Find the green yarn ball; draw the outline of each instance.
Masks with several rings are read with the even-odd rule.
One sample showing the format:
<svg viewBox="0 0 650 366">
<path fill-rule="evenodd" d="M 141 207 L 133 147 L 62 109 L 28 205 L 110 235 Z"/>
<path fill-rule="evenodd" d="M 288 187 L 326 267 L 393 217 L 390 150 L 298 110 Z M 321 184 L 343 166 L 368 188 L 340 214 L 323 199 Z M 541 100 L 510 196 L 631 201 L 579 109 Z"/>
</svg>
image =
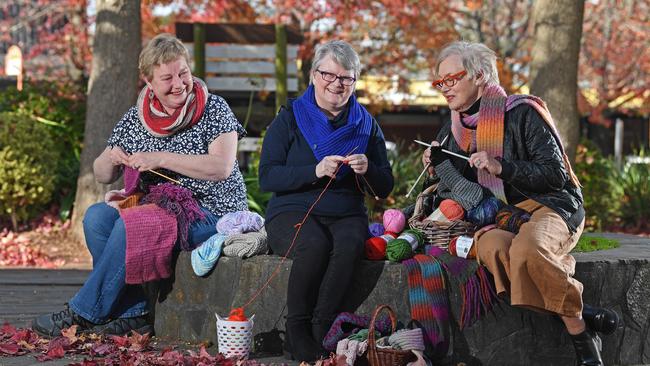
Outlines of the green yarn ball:
<svg viewBox="0 0 650 366">
<path fill-rule="evenodd" d="M 411 248 L 414 250 L 418 250 L 423 246 L 424 242 L 424 235 L 420 230 L 412 229 L 408 229 L 403 231 L 401 235 L 408 234 L 410 234 L 415 237 L 417 241 L 417 245 L 415 249 Z"/>
<path fill-rule="evenodd" d="M 386 248 L 386 256 L 388 260 L 395 262 L 401 262 L 401 261 L 412 257 L 413 255 L 412 249 L 408 241 L 403 239 L 396 239 L 389 242 Z"/>
</svg>

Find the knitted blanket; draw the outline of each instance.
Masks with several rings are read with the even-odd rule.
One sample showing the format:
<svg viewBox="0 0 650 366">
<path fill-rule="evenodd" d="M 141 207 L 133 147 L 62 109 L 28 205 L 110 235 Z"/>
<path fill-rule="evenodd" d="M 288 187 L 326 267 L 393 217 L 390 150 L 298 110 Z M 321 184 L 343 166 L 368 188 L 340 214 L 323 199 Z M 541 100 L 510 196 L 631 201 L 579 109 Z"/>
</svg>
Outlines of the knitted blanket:
<svg viewBox="0 0 650 366">
<path fill-rule="evenodd" d="M 146 204 L 119 211 L 124 222 L 126 235 L 126 284 L 139 284 L 154 280 L 171 277 L 171 263 L 172 251 L 177 238 L 177 227 L 176 218 L 165 210 L 153 204 Z"/>
</svg>

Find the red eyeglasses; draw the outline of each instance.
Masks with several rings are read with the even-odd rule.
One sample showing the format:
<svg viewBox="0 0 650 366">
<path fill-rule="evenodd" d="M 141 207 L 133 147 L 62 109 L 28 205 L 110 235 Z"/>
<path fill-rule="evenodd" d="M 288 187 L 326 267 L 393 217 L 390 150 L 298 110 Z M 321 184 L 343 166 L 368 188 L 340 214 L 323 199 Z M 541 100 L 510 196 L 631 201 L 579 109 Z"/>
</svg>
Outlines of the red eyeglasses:
<svg viewBox="0 0 650 366">
<path fill-rule="evenodd" d="M 459 81 L 467 74 L 467 70 L 465 70 L 460 71 L 460 72 L 446 76 L 445 77 L 438 80 L 436 80 L 432 82 L 432 86 L 436 88 L 441 90 L 445 86 L 449 87 L 453 87 Z"/>
</svg>

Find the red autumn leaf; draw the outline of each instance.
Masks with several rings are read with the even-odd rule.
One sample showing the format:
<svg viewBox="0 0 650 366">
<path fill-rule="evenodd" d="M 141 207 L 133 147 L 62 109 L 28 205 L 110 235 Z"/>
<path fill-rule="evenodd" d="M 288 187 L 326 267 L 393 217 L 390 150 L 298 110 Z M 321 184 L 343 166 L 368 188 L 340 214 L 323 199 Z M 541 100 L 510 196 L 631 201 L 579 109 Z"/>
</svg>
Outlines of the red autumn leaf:
<svg viewBox="0 0 650 366">
<path fill-rule="evenodd" d="M 0 354 L 4 354 L 13 355 L 17 354 L 20 349 L 20 348 L 17 344 L 13 343 L 0 343 Z"/>
<path fill-rule="evenodd" d="M 130 344 L 129 338 L 120 336 L 111 335 L 110 338 L 114 343 L 121 347 L 128 347 Z"/>
<path fill-rule="evenodd" d="M 104 355 L 113 352 L 115 347 L 113 344 L 101 343 L 96 343 L 91 346 L 91 348 L 92 354 L 90 355 L 94 356 L 94 354 L 100 355 Z"/>
<path fill-rule="evenodd" d="M 61 345 L 57 345 L 54 347 L 49 349 L 45 355 L 42 355 L 36 358 L 41 362 L 56 359 L 62 358 L 65 354 L 65 351 Z"/>
<path fill-rule="evenodd" d="M 74 344 L 78 339 L 76 336 L 78 325 L 75 324 L 68 328 L 61 330 L 61 332 L 62 336 L 68 340 L 69 344 Z"/>
<path fill-rule="evenodd" d="M 131 344 L 129 348 L 130 352 L 131 351 L 137 352 L 145 350 L 148 346 L 150 341 L 150 336 L 148 333 L 143 335 L 140 334 L 135 331 L 132 331 L 132 335 L 128 338 Z"/>
<path fill-rule="evenodd" d="M 0 336 L 3 335 L 11 336 L 16 332 L 16 328 L 10 325 L 9 323 L 5 322 L 0 330 Z"/>
</svg>

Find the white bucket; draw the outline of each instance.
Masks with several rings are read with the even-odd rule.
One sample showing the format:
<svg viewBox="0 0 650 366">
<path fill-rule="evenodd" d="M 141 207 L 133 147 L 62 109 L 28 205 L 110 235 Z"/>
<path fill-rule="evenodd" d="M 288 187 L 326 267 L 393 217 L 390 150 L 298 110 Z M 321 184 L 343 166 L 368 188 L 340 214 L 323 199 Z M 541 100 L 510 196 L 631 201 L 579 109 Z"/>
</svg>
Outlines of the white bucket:
<svg viewBox="0 0 650 366">
<path fill-rule="evenodd" d="M 217 320 L 216 324 L 217 326 L 218 352 L 224 354 L 226 358 L 234 357 L 232 356 L 242 359 L 247 359 L 250 353 L 253 335 L 252 334 L 254 314 L 246 321 L 230 321 L 221 317 L 215 313 Z"/>
</svg>

